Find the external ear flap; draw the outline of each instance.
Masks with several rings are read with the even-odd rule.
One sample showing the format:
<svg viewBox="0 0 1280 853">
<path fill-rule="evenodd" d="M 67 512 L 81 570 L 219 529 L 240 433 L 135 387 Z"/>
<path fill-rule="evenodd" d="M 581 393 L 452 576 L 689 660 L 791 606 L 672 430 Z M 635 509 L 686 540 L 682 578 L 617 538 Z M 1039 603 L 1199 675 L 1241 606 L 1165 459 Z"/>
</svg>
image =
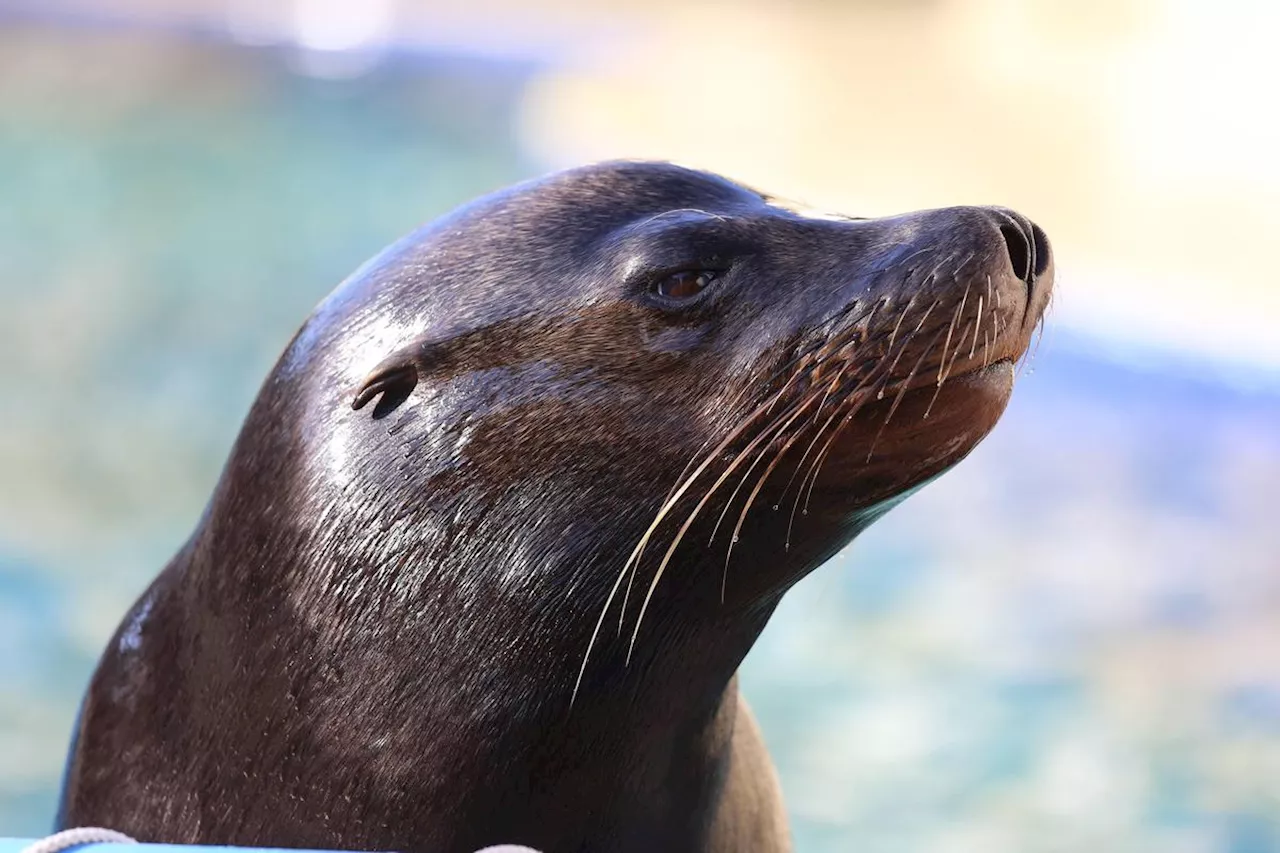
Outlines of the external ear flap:
<svg viewBox="0 0 1280 853">
<path fill-rule="evenodd" d="M 352 401 L 352 409 L 360 410 L 378 395 L 382 395 L 374 410 L 374 418 L 382 417 L 404 402 L 417 385 L 421 374 L 435 359 L 435 347 L 429 343 L 415 342 L 390 355 L 375 367 L 365 378 Z"/>
<path fill-rule="evenodd" d="M 393 408 L 407 398 L 416 386 L 418 378 L 417 368 L 413 361 L 404 359 L 401 354 L 397 354 L 378 365 L 365 379 L 352 402 L 352 409 L 359 410 L 381 393 L 384 397 L 377 408 L 382 408 L 388 405 Z"/>
</svg>

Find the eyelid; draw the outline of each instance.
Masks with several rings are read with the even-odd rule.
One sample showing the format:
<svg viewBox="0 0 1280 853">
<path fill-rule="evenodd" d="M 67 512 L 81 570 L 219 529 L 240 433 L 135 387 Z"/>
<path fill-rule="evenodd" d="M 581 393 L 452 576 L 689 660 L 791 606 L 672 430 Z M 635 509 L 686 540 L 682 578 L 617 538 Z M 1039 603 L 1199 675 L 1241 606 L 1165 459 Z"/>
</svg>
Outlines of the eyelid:
<svg viewBox="0 0 1280 853">
<path fill-rule="evenodd" d="M 692 269 L 679 270 L 655 279 L 651 287 L 656 294 L 664 299 L 677 300 L 686 303 L 697 298 L 719 278 L 720 273 L 716 270 L 690 268 Z M 693 277 L 693 282 L 697 289 L 693 293 L 686 295 L 675 296 L 662 292 L 665 286 L 683 277 Z M 699 283 L 705 278 L 705 283 Z"/>
<path fill-rule="evenodd" d="M 686 264 L 649 273 L 639 284 L 642 297 L 652 305 L 666 311 L 686 311 L 706 304 L 720 288 L 724 276 L 730 267 L 728 263 L 722 263 L 717 266 L 702 264 Z M 683 298 L 663 295 L 659 290 L 662 284 L 674 276 L 690 273 L 711 275 L 710 281 L 695 294 Z"/>
<path fill-rule="evenodd" d="M 730 221 L 716 221 L 718 234 L 707 231 L 691 231 L 685 222 L 678 227 L 655 229 L 650 225 L 620 236 L 620 240 L 607 250 L 623 255 L 623 265 L 619 271 L 625 287 L 633 296 L 658 308 L 668 310 L 694 307 L 694 302 L 703 302 L 699 297 L 689 297 L 693 301 L 677 303 L 656 293 L 659 283 L 669 276 L 689 272 L 706 272 L 712 274 L 714 280 L 701 290 L 702 297 L 721 291 L 724 277 L 742 260 L 755 254 L 759 248 L 742 235 L 721 232 L 725 226 L 735 224 Z"/>
</svg>

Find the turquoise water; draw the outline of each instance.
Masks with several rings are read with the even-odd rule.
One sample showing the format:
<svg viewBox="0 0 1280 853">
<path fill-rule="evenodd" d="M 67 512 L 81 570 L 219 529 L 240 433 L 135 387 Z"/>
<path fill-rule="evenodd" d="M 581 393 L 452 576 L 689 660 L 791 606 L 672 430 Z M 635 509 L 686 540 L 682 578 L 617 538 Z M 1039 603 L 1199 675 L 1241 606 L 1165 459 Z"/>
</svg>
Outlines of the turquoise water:
<svg viewBox="0 0 1280 853">
<path fill-rule="evenodd" d="M 961 467 L 911 499 L 791 594 L 745 667 L 743 680 L 781 770 L 801 851 L 1280 851 L 1280 397 L 1157 358 L 1141 369 L 1123 366 L 1084 338 L 1053 330 L 998 430 Z M 276 56 L 205 45 L 188 48 L 200 59 L 181 81 L 127 97 L 33 73 L 28 85 L 0 87 L 0 581 L 0 834 L 37 834 L 47 829 L 73 711 L 98 651 L 125 609 L 193 526 L 257 387 L 302 317 L 338 280 L 391 239 L 464 199 L 538 171 L 511 140 L 525 71 L 515 66 L 407 59 L 353 82 L 296 77 Z"/>
</svg>

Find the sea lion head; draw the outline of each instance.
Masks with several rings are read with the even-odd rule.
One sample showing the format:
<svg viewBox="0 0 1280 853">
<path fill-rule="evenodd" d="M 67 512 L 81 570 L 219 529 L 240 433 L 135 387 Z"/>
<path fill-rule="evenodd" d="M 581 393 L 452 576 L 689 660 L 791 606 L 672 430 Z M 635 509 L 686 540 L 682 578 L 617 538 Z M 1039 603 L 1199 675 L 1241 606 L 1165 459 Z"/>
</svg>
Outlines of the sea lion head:
<svg viewBox="0 0 1280 853">
<path fill-rule="evenodd" d="M 661 163 L 614 162 L 563 172 L 479 199 L 402 240 L 356 273 L 317 310 L 286 353 L 259 406 L 290 423 L 285 449 L 305 448 L 281 474 L 304 482 L 310 512 L 291 516 L 325 519 L 311 534 L 343 538 L 326 578 L 366 565 L 404 574 L 414 565 L 447 565 L 491 596 L 555 602 L 557 627 L 579 624 L 560 610 L 569 600 L 591 609 L 596 633 L 610 610 L 635 643 L 643 619 L 677 622 L 691 612 L 767 610 L 786 589 L 904 497 L 960 460 L 993 428 L 1010 397 L 1016 371 L 1050 296 L 1054 264 L 1042 229 L 1007 208 L 954 207 L 885 218 L 818 217 L 715 175 Z M 291 412 L 289 400 L 306 401 L 307 412 Z M 394 588 L 426 582 L 399 577 Z"/>
</svg>

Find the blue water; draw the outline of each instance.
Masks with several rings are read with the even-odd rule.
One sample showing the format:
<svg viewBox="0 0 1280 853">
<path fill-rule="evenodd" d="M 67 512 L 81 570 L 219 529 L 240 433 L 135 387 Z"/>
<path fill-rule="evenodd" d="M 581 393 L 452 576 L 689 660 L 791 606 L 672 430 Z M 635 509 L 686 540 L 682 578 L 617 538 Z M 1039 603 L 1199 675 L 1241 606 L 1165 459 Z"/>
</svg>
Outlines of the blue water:
<svg viewBox="0 0 1280 853">
<path fill-rule="evenodd" d="M 781 771 L 801 851 L 1280 851 L 1280 584 L 1280 395 L 1198 367 L 1194 356 L 1154 357 L 1134 368 L 1069 330 L 1054 328 L 994 434 L 960 467 L 906 502 L 790 595 L 746 665 L 743 680 Z M 317 81 L 293 75 L 279 56 L 201 44 L 181 48 L 197 59 L 178 85 L 107 92 L 30 69 L 28 85 L 0 89 L 0 744 L 0 834 L 38 834 L 47 828 L 74 708 L 100 647 L 134 597 L 192 528 L 259 383 L 303 316 L 338 280 L 391 239 L 462 200 L 538 170 L 523 158 L 511 131 L 527 69 L 451 61 L 396 63 L 357 81 Z M 107 68 L 116 48 L 88 43 L 77 48 Z"/>
</svg>

